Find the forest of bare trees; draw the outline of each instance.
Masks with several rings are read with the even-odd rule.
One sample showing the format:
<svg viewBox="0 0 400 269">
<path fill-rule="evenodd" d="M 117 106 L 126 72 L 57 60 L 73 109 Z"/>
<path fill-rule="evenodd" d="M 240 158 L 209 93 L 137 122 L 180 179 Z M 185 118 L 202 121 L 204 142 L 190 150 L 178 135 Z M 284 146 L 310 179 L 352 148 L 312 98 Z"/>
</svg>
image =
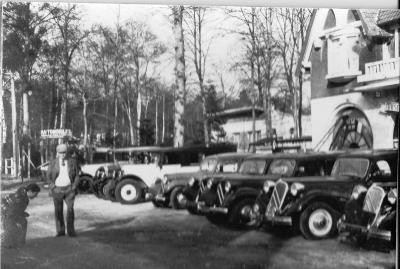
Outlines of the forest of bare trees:
<svg viewBox="0 0 400 269">
<path fill-rule="evenodd" d="M 274 108 L 290 114 L 294 118 L 296 135 L 301 135 L 302 95 L 302 86 L 295 73 L 295 69 L 305 38 L 306 27 L 312 10 L 301 9 L 241 8 L 165 7 L 165 24 L 170 25 L 172 46 L 161 41 L 146 23 L 133 19 L 121 20 L 118 12 L 115 25 L 94 24 L 88 27 L 82 23 L 83 13 L 79 4 L 67 4 L 8 2 L 3 4 L 3 89 L 2 96 L 5 118 L 6 141 L 12 141 L 12 97 L 11 82 L 14 82 L 16 111 L 16 129 L 22 149 L 28 144 L 37 149 L 40 141 L 40 131 L 46 129 L 71 129 L 73 134 L 86 146 L 95 142 L 97 134 L 102 134 L 101 144 L 117 147 L 131 145 L 169 145 L 180 146 L 191 143 L 210 143 L 215 140 L 212 130 L 218 130 L 218 120 L 207 115 L 228 108 L 254 104 L 263 107 L 267 134 L 272 134 L 271 112 Z M 218 36 L 236 37 L 241 56 L 224 62 L 225 72 L 212 62 L 210 54 Z M 217 16 L 222 16 L 233 26 L 216 28 L 208 25 Z M 161 66 L 168 59 L 175 78 L 170 81 L 165 80 Z M 3 149 L 4 157 L 12 156 L 12 143 L 5 143 Z M 277 93 L 272 88 L 279 89 Z"/>
</svg>

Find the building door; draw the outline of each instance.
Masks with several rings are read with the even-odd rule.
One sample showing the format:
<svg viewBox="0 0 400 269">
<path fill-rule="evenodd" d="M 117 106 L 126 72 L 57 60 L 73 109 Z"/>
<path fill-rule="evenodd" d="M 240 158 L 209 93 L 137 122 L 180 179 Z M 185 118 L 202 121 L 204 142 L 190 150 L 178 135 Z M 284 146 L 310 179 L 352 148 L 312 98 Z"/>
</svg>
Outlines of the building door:
<svg viewBox="0 0 400 269">
<path fill-rule="evenodd" d="M 330 146 L 330 150 L 355 149 L 371 149 L 373 146 L 373 136 L 371 127 L 365 115 L 359 109 L 353 108 L 346 108 L 339 112 L 337 116 L 337 119 L 334 125 L 332 142 Z"/>
</svg>

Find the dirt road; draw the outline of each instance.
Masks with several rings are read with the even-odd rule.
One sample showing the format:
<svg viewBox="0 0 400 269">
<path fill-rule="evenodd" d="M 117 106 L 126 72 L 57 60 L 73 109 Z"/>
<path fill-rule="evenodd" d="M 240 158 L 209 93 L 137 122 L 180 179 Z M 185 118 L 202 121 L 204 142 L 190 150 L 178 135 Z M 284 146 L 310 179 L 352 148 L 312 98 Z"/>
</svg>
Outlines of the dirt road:
<svg viewBox="0 0 400 269">
<path fill-rule="evenodd" d="M 276 235 L 260 231 L 250 231 L 244 232 L 225 229 L 211 224 L 202 216 L 193 216 L 184 211 L 177 211 L 169 209 L 155 209 L 151 203 L 130 206 L 97 199 L 92 195 L 78 195 L 75 207 L 77 238 L 62 237 L 54 238 L 55 230 L 52 201 L 45 191 L 29 205 L 28 212 L 30 213 L 26 245 L 19 249 L 1 249 L 1 268 L 153 268 L 236 268 L 240 269 L 275 268 L 394 268 L 395 252 L 385 253 L 364 250 L 341 243 L 336 239 L 320 241 L 308 241 L 299 236 Z"/>
</svg>

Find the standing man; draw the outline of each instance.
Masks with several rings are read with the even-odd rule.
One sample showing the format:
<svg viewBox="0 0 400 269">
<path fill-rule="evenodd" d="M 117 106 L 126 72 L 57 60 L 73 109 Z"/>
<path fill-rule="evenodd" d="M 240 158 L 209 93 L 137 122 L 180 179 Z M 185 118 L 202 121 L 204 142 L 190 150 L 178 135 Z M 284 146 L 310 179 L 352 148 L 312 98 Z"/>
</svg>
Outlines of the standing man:
<svg viewBox="0 0 400 269">
<path fill-rule="evenodd" d="M 55 213 L 56 229 L 56 236 L 65 236 L 65 226 L 63 212 L 63 202 L 65 201 L 67 208 L 67 234 L 72 237 L 76 236 L 74 225 L 74 202 L 78 184 L 79 184 L 79 169 L 75 158 L 66 158 L 67 149 L 67 145 L 61 144 L 56 147 L 57 156 L 54 160 L 50 161 L 47 173 L 47 178 L 49 185 L 51 196 L 53 197 Z"/>
<path fill-rule="evenodd" d="M 36 183 L 32 183 L 24 187 L 21 187 L 14 193 L 8 195 L 1 199 L 1 212 L 3 233 L 1 237 L 1 244 L 2 246 L 11 248 L 16 247 L 21 247 L 25 243 L 27 228 L 27 218 L 29 214 L 25 212 L 30 200 L 36 197 L 40 191 L 40 187 Z"/>
</svg>

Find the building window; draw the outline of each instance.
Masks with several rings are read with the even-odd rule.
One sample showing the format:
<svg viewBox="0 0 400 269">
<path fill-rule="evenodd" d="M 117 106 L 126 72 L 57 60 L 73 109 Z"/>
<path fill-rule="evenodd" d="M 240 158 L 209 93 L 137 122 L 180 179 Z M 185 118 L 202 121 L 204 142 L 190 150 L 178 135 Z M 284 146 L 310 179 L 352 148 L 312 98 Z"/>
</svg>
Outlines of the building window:
<svg viewBox="0 0 400 269">
<path fill-rule="evenodd" d="M 355 21 L 359 20 L 358 16 L 355 10 L 349 10 L 347 14 L 347 23 L 351 23 Z"/>
</svg>

